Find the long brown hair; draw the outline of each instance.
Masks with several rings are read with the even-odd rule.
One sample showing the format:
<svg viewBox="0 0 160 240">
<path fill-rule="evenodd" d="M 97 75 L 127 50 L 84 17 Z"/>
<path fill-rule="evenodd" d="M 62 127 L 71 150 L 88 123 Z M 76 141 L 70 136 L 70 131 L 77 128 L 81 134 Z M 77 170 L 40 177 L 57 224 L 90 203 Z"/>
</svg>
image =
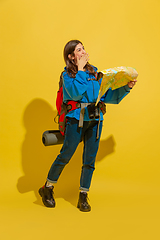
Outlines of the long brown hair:
<svg viewBox="0 0 160 240">
<path fill-rule="evenodd" d="M 67 72 L 68 72 L 71 77 L 75 77 L 76 73 L 78 72 L 78 68 L 76 64 L 75 64 L 73 60 L 69 59 L 68 55 L 74 56 L 74 52 L 75 48 L 79 43 L 83 45 L 79 40 L 72 40 L 70 41 L 65 45 L 64 50 L 64 58 L 66 65 Z M 87 62 L 86 66 L 85 64 L 85 69 L 89 71 L 89 73 L 95 76 L 96 74 L 96 73 L 93 67 Z"/>
</svg>

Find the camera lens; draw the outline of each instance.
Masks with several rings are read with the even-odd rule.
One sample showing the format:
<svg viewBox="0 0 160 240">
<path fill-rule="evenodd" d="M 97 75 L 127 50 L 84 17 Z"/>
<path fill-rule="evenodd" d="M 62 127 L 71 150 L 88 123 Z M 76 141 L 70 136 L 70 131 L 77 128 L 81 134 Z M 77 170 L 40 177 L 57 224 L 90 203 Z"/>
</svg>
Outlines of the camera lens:
<svg viewBox="0 0 160 240">
<path fill-rule="evenodd" d="M 88 109 L 89 118 L 92 119 L 95 117 L 95 106 L 94 105 L 90 105 L 86 108 Z"/>
<path fill-rule="evenodd" d="M 95 114 L 95 117 L 96 119 L 99 118 L 99 110 L 97 106 L 95 106 L 95 112 L 94 110 Z"/>
</svg>

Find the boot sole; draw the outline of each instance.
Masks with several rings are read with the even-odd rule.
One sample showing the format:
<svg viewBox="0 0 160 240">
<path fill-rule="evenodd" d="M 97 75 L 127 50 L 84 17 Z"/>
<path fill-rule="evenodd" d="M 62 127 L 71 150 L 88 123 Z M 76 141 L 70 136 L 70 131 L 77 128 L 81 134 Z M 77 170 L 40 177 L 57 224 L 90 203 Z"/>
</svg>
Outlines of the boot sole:
<svg viewBox="0 0 160 240">
<path fill-rule="evenodd" d="M 78 202 L 77 207 L 78 209 L 83 212 L 87 212 L 91 211 L 91 208 L 87 209 L 80 208 L 80 206 Z"/>
</svg>

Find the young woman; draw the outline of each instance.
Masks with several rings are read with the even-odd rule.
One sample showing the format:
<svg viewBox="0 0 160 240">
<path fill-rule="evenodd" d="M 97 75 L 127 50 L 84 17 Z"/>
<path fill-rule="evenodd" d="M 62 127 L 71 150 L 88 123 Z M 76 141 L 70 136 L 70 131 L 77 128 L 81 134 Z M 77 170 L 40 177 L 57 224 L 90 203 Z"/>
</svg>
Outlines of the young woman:
<svg viewBox="0 0 160 240">
<path fill-rule="evenodd" d="M 77 207 L 82 211 L 86 212 L 92 210 L 87 200 L 87 195 L 89 190 L 94 169 L 95 169 L 95 163 L 96 155 L 98 150 L 102 127 L 103 115 L 102 111 L 100 107 L 95 107 L 95 104 L 98 94 L 100 88 L 101 80 L 97 78 L 97 68 L 88 63 L 89 56 L 86 52 L 82 43 L 77 40 L 71 40 L 66 45 L 64 49 L 64 58 L 66 65 L 63 74 L 63 100 L 66 104 L 70 102 L 70 110 L 67 114 L 67 120 L 64 143 L 59 154 L 53 163 L 49 171 L 46 183 L 43 187 L 39 189 L 39 193 L 45 206 L 48 207 L 55 207 L 55 201 L 53 197 L 53 191 L 54 185 L 57 181 L 63 169 L 73 155 L 82 138 L 84 143 L 83 160 L 80 182 L 80 190 L 78 203 Z M 115 90 L 109 89 L 101 99 L 101 102 L 117 104 L 129 93 L 131 88 L 136 84 L 136 80 L 130 82 L 125 86 Z M 72 109 L 72 103 L 76 103 L 76 108 Z"/>
</svg>

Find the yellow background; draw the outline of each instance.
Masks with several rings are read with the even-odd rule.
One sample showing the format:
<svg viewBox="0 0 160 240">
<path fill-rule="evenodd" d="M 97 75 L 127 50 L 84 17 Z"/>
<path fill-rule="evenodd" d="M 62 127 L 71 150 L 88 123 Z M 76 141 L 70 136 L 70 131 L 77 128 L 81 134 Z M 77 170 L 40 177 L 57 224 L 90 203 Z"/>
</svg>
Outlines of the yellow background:
<svg viewBox="0 0 160 240">
<path fill-rule="evenodd" d="M 0 95 L 1 99 L 0 110 L 1 122 L 0 143 L 1 147 L 0 154 L 0 185 L 0 215 L 1 239 L 77 239 L 131 240 L 140 239 L 160 239 L 159 229 L 160 213 L 160 164 L 159 160 L 160 156 L 159 138 L 160 134 L 159 120 L 160 114 L 159 108 L 160 100 L 159 60 L 160 52 L 160 0 L 154 0 L 111 0 L 83 0 L 79 1 L 71 0 L 13 0 L 0 0 Z M 48 209 L 43 206 L 37 192 L 38 188 L 44 183 L 49 168 L 59 151 L 61 146 L 44 147 L 41 142 L 41 135 L 45 130 L 58 128 L 52 120 L 56 114 L 55 101 L 58 86 L 59 76 L 64 67 L 63 54 L 63 47 L 70 39 L 77 39 L 81 40 L 90 56 L 90 62 L 100 70 L 118 66 L 128 66 L 135 67 L 139 74 L 137 84 L 128 96 L 118 105 L 108 105 L 108 110 L 105 118 L 102 136 L 94 175 L 89 195 L 92 211 L 88 213 L 80 212 L 76 207 L 78 192 L 81 162 L 82 147 L 81 143 L 70 163 L 65 169 L 55 189 L 55 196 L 57 205 L 55 209 Z"/>
</svg>

